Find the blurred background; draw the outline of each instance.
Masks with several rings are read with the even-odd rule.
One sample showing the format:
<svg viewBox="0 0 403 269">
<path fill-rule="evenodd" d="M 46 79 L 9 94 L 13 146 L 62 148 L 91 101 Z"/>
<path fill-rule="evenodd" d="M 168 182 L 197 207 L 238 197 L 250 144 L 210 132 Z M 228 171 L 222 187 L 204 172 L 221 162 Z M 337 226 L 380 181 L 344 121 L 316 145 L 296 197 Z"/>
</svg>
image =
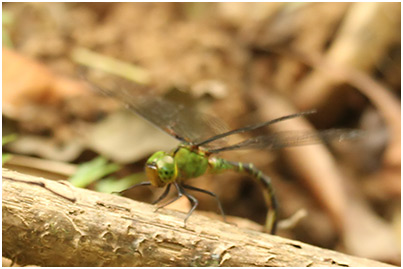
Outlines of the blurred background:
<svg viewBox="0 0 403 269">
<path fill-rule="evenodd" d="M 252 163 L 272 178 L 280 209 L 279 235 L 349 254 L 400 265 L 401 211 L 401 35 L 401 3 L 298 3 L 3 3 L 2 20 L 3 34 L 2 87 L 3 167 L 52 179 L 67 179 L 75 185 L 105 192 L 121 190 L 145 179 L 143 168 L 145 160 L 155 151 L 175 148 L 179 142 L 126 109 L 121 102 L 101 95 L 88 86 L 87 80 L 102 87 L 101 82 L 88 78 L 81 67 L 102 69 L 106 73 L 133 82 L 133 95 L 147 94 L 169 98 L 218 118 L 228 130 L 315 108 L 317 113 L 304 118 L 293 119 L 250 134 L 241 135 L 238 139 L 284 130 L 320 130 L 334 128 L 362 129 L 366 134 L 355 140 L 269 151 L 264 149 L 224 152 L 219 156 L 230 160 Z M 243 227 L 261 230 L 267 211 L 260 186 L 249 177 L 235 173 L 226 173 L 218 175 L 208 175 L 192 180 L 189 184 L 217 193 L 231 221 Z M 194 192 L 199 202 L 198 212 L 221 219 L 214 198 Z M 156 199 L 162 190 L 144 188 L 128 193 L 128 197 L 148 202 Z M 185 198 L 172 205 L 177 210 L 188 211 L 189 205 Z"/>
</svg>

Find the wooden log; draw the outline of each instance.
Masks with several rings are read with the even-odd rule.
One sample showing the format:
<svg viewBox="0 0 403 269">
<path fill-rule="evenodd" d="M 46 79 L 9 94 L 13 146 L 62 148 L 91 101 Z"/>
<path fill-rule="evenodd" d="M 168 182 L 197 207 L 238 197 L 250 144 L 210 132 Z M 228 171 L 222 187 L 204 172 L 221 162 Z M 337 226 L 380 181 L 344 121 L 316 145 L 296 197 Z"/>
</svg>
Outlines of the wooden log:
<svg viewBox="0 0 403 269">
<path fill-rule="evenodd" d="M 242 228 L 194 213 L 184 228 L 184 213 L 165 209 L 155 212 L 155 206 L 118 196 L 73 187 L 68 184 L 27 175 L 3 169 L 2 207 L 3 255 L 21 265 L 33 264 L 44 266 L 390 266 L 383 263 L 362 258 L 355 257 L 309 245 L 304 243 Z"/>
</svg>

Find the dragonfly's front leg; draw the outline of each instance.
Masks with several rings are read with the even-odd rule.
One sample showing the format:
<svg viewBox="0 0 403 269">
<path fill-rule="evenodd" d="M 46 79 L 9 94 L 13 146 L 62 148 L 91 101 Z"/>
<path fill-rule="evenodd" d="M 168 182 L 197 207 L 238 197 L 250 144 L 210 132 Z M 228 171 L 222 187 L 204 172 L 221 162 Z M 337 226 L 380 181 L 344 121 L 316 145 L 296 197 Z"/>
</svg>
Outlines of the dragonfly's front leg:
<svg viewBox="0 0 403 269">
<path fill-rule="evenodd" d="M 158 206 L 156 210 L 155 211 L 159 210 L 159 209 L 164 207 L 174 202 L 180 198 L 184 195 L 187 197 L 190 202 L 192 206 L 192 207 L 187 214 L 184 220 L 184 224 L 186 225 L 186 222 L 187 220 L 196 208 L 198 205 L 198 201 L 196 198 L 185 191 L 184 186 L 176 182 L 173 182 L 173 183 L 177 190 L 178 191 L 178 195 L 173 199 L 161 206 Z M 157 201 L 162 199 L 166 196 L 169 191 L 169 186 L 171 185 L 168 185 L 164 192 L 161 196 Z"/>
<path fill-rule="evenodd" d="M 184 194 L 181 190 L 181 189 L 178 184 L 179 183 L 174 182 L 173 183 L 177 190 L 178 194 L 177 196 L 169 201 L 163 205 L 159 206 L 156 208 L 155 212 L 159 210 L 159 209 L 164 207 L 174 202 L 183 196 Z M 165 190 L 162 196 L 165 195 L 165 197 L 168 192 Z M 166 194 L 165 193 L 166 191 Z"/>
<path fill-rule="evenodd" d="M 171 185 L 172 184 L 168 184 L 165 189 L 161 196 L 156 200 L 153 202 L 151 203 L 154 205 L 161 201 L 163 199 L 168 195 Z"/>
<path fill-rule="evenodd" d="M 141 186 L 147 186 L 152 185 L 151 182 L 147 181 L 143 181 L 145 182 L 141 182 L 130 187 L 121 191 L 117 192 L 112 192 L 112 194 L 118 194 L 122 195 L 125 192 L 134 188 Z"/>
</svg>

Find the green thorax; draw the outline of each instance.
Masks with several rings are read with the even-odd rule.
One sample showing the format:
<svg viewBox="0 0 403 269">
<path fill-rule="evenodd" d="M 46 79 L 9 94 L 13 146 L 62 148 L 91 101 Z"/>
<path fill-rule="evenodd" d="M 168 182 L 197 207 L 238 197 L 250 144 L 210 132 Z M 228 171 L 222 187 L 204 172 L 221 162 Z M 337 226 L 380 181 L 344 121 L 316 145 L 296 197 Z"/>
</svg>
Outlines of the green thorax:
<svg viewBox="0 0 403 269">
<path fill-rule="evenodd" d="M 177 167 L 178 171 L 177 180 L 182 181 L 192 178 L 198 177 L 202 175 L 208 170 L 209 164 L 208 157 L 204 151 L 200 150 L 193 150 L 186 146 L 180 146 L 174 153 L 174 157 Z"/>
<path fill-rule="evenodd" d="M 176 152 L 174 156 L 177 165 L 178 171 L 178 175 L 177 179 L 182 181 L 188 179 L 198 177 L 206 173 L 220 173 L 229 170 L 242 171 L 242 168 L 235 166 L 229 162 L 221 158 L 211 156 L 211 157 L 208 156 L 209 154 L 201 149 L 193 150 L 189 147 L 185 146 L 181 146 Z"/>
</svg>

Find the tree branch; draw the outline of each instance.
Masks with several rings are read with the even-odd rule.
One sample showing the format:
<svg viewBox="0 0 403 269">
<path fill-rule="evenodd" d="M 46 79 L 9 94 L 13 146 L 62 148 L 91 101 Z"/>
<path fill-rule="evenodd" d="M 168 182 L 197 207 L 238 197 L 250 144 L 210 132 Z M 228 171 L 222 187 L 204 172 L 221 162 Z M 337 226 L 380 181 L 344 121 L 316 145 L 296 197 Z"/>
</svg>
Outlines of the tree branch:
<svg viewBox="0 0 403 269">
<path fill-rule="evenodd" d="M 89 190 L 76 188 L 62 183 L 22 174 L 3 169 L 3 192 L 2 199 L 3 255 L 12 259 L 20 265 L 33 264 L 45 266 L 389 266 L 379 262 L 351 256 L 280 237 L 240 228 L 196 214 L 192 215 L 185 228 L 183 221 L 185 214 L 166 209 L 155 212 L 154 206 L 114 195 L 94 192 Z"/>
</svg>

